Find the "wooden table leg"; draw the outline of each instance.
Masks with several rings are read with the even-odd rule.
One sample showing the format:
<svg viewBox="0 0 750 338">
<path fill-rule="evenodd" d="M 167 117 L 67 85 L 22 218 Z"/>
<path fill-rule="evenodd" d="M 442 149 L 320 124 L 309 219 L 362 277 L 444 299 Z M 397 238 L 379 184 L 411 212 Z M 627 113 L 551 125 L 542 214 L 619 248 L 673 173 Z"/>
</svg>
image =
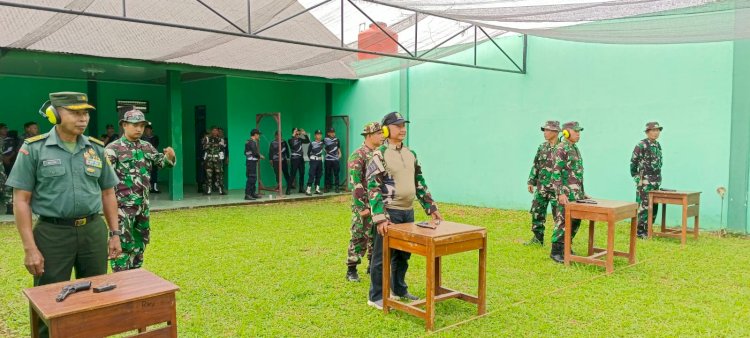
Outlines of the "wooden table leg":
<svg viewBox="0 0 750 338">
<path fill-rule="evenodd" d="M 441 270 L 441 257 L 435 257 L 435 285 L 436 295 L 442 294 L 441 290 L 440 289 L 442 285 Z"/>
<path fill-rule="evenodd" d="M 388 304 L 390 295 L 391 263 L 391 254 L 389 244 L 389 238 L 386 233 L 383 237 L 382 242 L 383 254 L 383 260 L 382 267 L 383 265 L 382 280 L 382 294 L 383 310 L 385 314 L 389 314 L 389 309 Z"/>
<path fill-rule="evenodd" d="M 30 320 L 31 334 L 30 336 L 34 338 L 38 338 L 39 336 L 39 317 L 31 305 L 29 306 L 30 312 Z"/>
<path fill-rule="evenodd" d="M 173 297 L 172 301 L 172 309 L 171 320 L 167 323 L 170 327 L 170 336 L 173 338 L 177 338 L 178 336 L 177 324 L 176 309 L 176 300 Z M 171 296 L 174 297 L 174 293 Z"/>
<path fill-rule="evenodd" d="M 426 264 L 426 276 L 427 282 L 426 289 L 425 320 L 426 330 L 431 332 L 434 328 L 434 322 L 435 314 L 434 303 L 436 287 L 435 282 L 436 273 L 435 266 L 436 261 L 435 256 L 434 244 L 431 243 L 428 247 L 428 250 Z"/>
<path fill-rule="evenodd" d="M 615 226 L 615 222 L 613 216 L 609 215 L 607 220 L 608 224 L 607 245 L 606 263 L 605 265 L 607 274 L 611 274 L 614 270 L 613 266 L 614 258 L 614 244 Z"/>
<path fill-rule="evenodd" d="M 478 309 L 478 315 L 482 315 L 486 313 L 486 265 L 487 243 L 487 238 L 486 235 L 483 239 L 482 247 L 479 251 L 479 265 L 478 288 L 478 296 L 479 300 Z"/>
<path fill-rule="evenodd" d="M 695 204 L 696 210 L 696 214 L 694 220 L 694 239 L 698 239 L 699 233 L 699 203 L 697 203 Z"/>
<path fill-rule="evenodd" d="M 687 198 L 683 196 L 682 211 L 682 221 L 681 238 L 681 242 L 682 246 L 685 246 L 686 242 L 687 232 Z"/>
<path fill-rule="evenodd" d="M 594 239 L 595 225 L 595 221 L 591 220 L 589 222 L 589 231 L 588 252 L 588 256 L 590 256 L 594 254 Z"/>
<path fill-rule="evenodd" d="M 662 208 L 661 227 L 661 231 L 663 234 L 666 230 L 666 204 L 662 204 Z"/>
<path fill-rule="evenodd" d="M 654 204 L 652 200 L 651 194 L 648 194 L 649 201 L 648 202 L 648 206 L 647 227 L 647 236 L 650 240 L 651 239 L 653 235 L 653 208 Z M 638 217 L 638 213 L 636 213 L 636 218 Z"/>
<path fill-rule="evenodd" d="M 571 233 L 572 229 L 570 216 L 572 216 L 570 212 L 569 207 L 565 206 L 564 219 L 565 217 L 564 244 L 564 262 L 565 266 L 570 266 L 570 259 L 571 253 L 570 255 L 571 243 Z"/>
<path fill-rule="evenodd" d="M 629 264 L 636 264 L 636 245 L 637 239 L 636 241 L 637 231 L 637 214 L 636 217 L 631 218 L 631 225 L 629 243 Z"/>
</svg>

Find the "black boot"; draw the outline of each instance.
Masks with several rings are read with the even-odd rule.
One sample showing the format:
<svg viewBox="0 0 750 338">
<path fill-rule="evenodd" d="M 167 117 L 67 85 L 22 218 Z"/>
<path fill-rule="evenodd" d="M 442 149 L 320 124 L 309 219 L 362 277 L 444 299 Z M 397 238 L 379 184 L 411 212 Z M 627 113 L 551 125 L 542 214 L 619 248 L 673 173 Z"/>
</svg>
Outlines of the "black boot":
<svg viewBox="0 0 750 338">
<path fill-rule="evenodd" d="M 244 199 L 247 200 L 255 200 L 256 198 L 251 195 L 245 195 Z"/>
<path fill-rule="evenodd" d="M 251 195 L 252 197 L 256 199 L 260 199 L 260 195 L 259 195 L 255 192 L 254 191 Z"/>
<path fill-rule="evenodd" d="M 6 215 L 14 215 L 13 209 L 13 205 L 11 204 L 7 204 L 6 207 Z"/>
<path fill-rule="evenodd" d="M 335 193 L 340 193 L 340 187 L 341 186 L 337 185 L 335 187 Z"/>
<path fill-rule="evenodd" d="M 291 187 L 288 186 L 285 191 L 285 195 L 290 195 L 291 193 Z"/>
<path fill-rule="evenodd" d="M 530 246 L 534 245 L 543 246 L 544 240 L 544 233 L 540 233 L 534 232 L 534 237 L 523 245 Z"/>
<path fill-rule="evenodd" d="M 552 243 L 551 254 L 550 252 L 550 257 L 554 262 L 559 263 L 564 263 L 564 253 L 563 255 L 564 244 L 562 243 Z"/>
<path fill-rule="evenodd" d="M 349 266 L 347 272 L 346 277 L 347 281 L 354 282 L 360 282 L 360 278 L 359 278 L 356 266 Z"/>
</svg>

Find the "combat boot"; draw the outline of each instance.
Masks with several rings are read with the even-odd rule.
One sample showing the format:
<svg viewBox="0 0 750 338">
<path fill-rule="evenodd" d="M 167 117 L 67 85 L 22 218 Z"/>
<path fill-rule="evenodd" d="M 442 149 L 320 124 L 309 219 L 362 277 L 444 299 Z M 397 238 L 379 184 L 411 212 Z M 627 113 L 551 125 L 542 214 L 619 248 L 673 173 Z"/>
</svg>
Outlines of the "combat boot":
<svg viewBox="0 0 750 338">
<path fill-rule="evenodd" d="M 334 191 L 336 193 L 340 193 L 340 186 L 338 185 L 336 185 Z"/>
<path fill-rule="evenodd" d="M 360 278 L 357 271 L 356 266 L 349 266 L 347 272 L 346 277 L 347 281 L 354 282 L 360 282 Z"/>
<path fill-rule="evenodd" d="M 211 187 L 210 186 L 206 188 L 204 194 L 205 195 L 211 195 L 212 193 Z"/>
<path fill-rule="evenodd" d="M 305 194 L 308 196 L 312 196 L 311 187 L 312 186 L 308 186 L 306 189 Z"/>
<path fill-rule="evenodd" d="M 559 263 L 564 263 L 564 256 L 563 252 L 564 248 L 564 244 L 562 243 L 552 243 L 551 254 L 550 252 L 550 257 L 554 262 Z"/>
<path fill-rule="evenodd" d="M 255 200 L 256 198 L 251 195 L 245 195 L 244 199 L 247 200 Z"/>
<path fill-rule="evenodd" d="M 285 191 L 285 195 L 291 195 L 291 187 L 288 186 Z"/>
<path fill-rule="evenodd" d="M 318 195 L 322 194 L 322 193 L 319 186 L 316 186 L 315 194 Z"/>
<path fill-rule="evenodd" d="M 220 186 L 219 188 L 218 186 L 218 191 L 220 195 L 227 195 L 227 192 L 223 189 L 224 188 Z"/>
<path fill-rule="evenodd" d="M 530 246 L 536 245 L 540 246 L 543 246 L 544 238 L 544 234 L 542 233 L 536 233 L 535 231 L 534 235 L 535 236 L 523 245 Z"/>
</svg>

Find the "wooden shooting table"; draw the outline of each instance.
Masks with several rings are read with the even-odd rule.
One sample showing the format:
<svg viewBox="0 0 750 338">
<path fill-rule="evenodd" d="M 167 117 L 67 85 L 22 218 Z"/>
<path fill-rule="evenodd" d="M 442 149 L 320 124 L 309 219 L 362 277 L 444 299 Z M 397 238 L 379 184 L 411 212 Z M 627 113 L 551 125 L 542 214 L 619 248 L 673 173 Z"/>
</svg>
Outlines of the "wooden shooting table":
<svg viewBox="0 0 750 338">
<path fill-rule="evenodd" d="M 680 238 L 683 246 L 685 246 L 688 232 L 687 228 L 688 218 L 694 217 L 694 226 L 691 232 L 696 240 L 699 234 L 699 218 L 700 192 L 655 190 L 649 192 L 648 227 L 648 237 L 652 238 L 653 236 L 662 237 Z M 682 206 L 682 224 L 681 229 L 670 229 L 666 227 L 666 204 L 678 205 Z M 661 232 L 653 232 L 653 205 L 663 204 L 662 205 Z"/>
<path fill-rule="evenodd" d="M 23 290 L 24 295 L 30 300 L 31 337 L 39 337 L 38 319 L 44 320 L 49 329 L 50 337 L 63 337 L 67 338 L 84 337 L 103 337 L 134 330 L 140 332 L 132 337 L 177 337 L 177 327 L 175 293 L 179 288 L 170 282 L 163 279 L 144 269 L 135 269 L 126 271 L 41 286 Z M 56 302 L 55 298 L 64 286 L 87 280 L 92 282 L 91 289 L 74 293 L 61 302 Z M 100 293 L 93 293 L 93 288 L 108 283 L 117 284 L 115 289 Z M 155 330 L 147 331 L 148 326 L 167 322 L 167 326 Z"/>
<path fill-rule="evenodd" d="M 569 266 L 571 261 L 596 265 L 605 267 L 606 273 L 610 275 L 614 270 L 614 256 L 627 257 L 630 265 L 635 263 L 637 220 L 637 203 L 596 199 L 589 199 L 597 203 L 591 204 L 571 202 L 565 205 L 564 261 L 565 265 Z M 589 220 L 589 236 L 587 256 L 571 255 L 571 243 L 572 219 Z M 616 221 L 631 219 L 630 239 L 628 252 L 615 251 L 614 245 Z M 607 249 L 594 247 L 594 226 L 596 221 L 607 222 Z"/>
<path fill-rule="evenodd" d="M 478 316 L 486 313 L 486 261 L 487 233 L 485 228 L 451 222 L 443 221 L 434 229 L 420 227 L 412 223 L 398 224 L 389 226 L 386 234 L 383 238 L 383 310 L 387 314 L 390 308 L 400 310 L 424 319 L 427 332 L 434 329 L 435 303 L 439 301 L 454 298 L 476 304 L 478 308 Z M 408 252 L 426 257 L 426 299 L 407 303 L 390 299 L 391 249 L 395 249 Z M 441 283 L 441 258 L 447 255 L 479 249 L 478 289 L 478 296 L 473 296 L 443 287 Z M 425 306 L 424 311 L 419 306 Z"/>
</svg>

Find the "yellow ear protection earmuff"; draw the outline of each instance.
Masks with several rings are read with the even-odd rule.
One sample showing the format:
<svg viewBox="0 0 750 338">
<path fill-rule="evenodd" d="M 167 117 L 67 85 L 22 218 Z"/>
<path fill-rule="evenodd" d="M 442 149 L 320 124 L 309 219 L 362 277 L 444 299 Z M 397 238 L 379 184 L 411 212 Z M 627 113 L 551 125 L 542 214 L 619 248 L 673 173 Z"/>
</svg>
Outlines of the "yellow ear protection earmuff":
<svg viewBox="0 0 750 338">
<path fill-rule="evenodd" d="M 382 131 L 384 138 L 388 138 L 390 134 L 390 132 L 388 126 L 382 126 Z"/>
<path fill-rule="evenodd" d="M 52 124 L 58 124 L 61 122 L 61 118 L 59 114 L 55 108 L 50 101 L 46 101 L 39 110 L 39 114 L 46 119 Z"/>
<path fill-rule="evenodd" d="M 564 137 L 567 139 L 570 137 L 570 132 L 566 129 L 562 131 Z"/>
</svg>

